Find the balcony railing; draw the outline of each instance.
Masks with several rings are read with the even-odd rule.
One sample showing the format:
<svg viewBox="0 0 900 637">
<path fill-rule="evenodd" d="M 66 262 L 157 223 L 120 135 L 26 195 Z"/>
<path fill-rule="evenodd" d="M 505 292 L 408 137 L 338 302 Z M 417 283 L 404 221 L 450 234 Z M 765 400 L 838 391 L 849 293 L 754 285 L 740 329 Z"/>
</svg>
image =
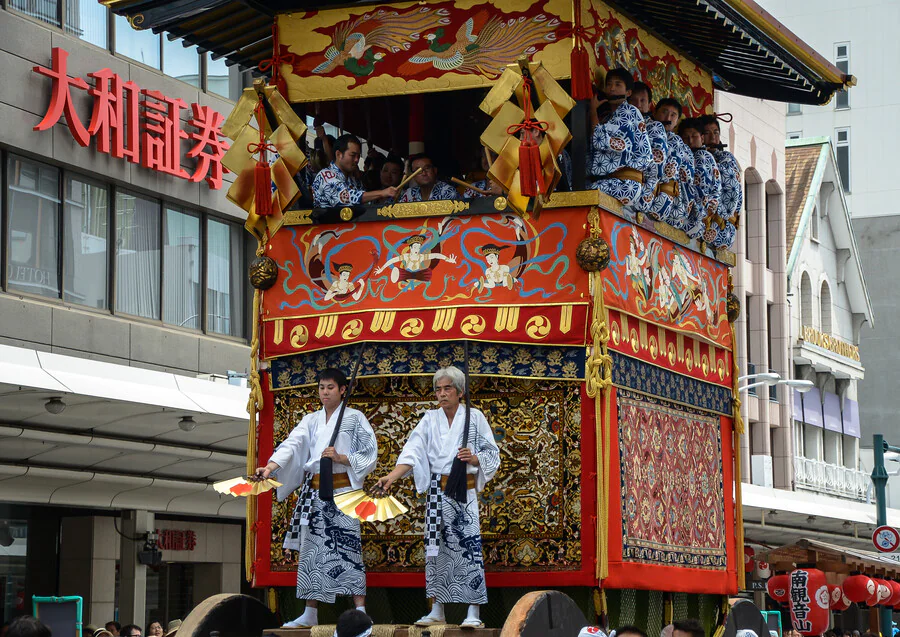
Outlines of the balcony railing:
<svg viewBox="0 0 900 637">
<path fill-rule="evenodd" d="M 794 456 L 794 480 L 796 488 L 859 501 L 866 501 L 866 493 L 870 483 L 870 477 L 867 473 L 846 467 L 808 458 Z"/>
</svg>

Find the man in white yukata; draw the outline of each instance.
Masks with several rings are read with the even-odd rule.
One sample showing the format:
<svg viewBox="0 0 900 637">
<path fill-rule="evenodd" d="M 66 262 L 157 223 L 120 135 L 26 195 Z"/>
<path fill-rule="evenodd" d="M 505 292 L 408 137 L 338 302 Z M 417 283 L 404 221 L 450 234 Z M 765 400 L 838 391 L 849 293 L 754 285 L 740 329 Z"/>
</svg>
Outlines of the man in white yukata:
<svg viewBox="0 0 900 637">
<path fill-rule="evenodd" d="M 409 157 L 411 169 L 414 173 L 421 168 L 421 172 L 413 179 L 413 184 L 403 194 L 400 199 L 400 203 L 458 199 L 459 195 L 456 188 L 446 182 L 437 180 L 437 168 L 426 154 L 420 153 Z"/>
<path fill-rule="evenodd" d="M 331 368 L 319 373 L 319 395 L 323 408 L 306 415 L 274 452 L 266 466 L 258 468 L 255 474 L 258 479 L 264 479 L 272 475 L 284 485 L 276 490 L 278 499 L 283 500 L 300 488 L 298 501 L 284 543 L 284 549 L 299 551 L 297 582 L 297 598 L 306 600 L 306 608 L 301 616 L 284 624 L 290 628 L 307 628 L 318 624 L 318 602 L 334 603 L 337 596 L 353 596 L 356 609 L 365 612 L 366 578 L 361 552 L 360 521 L 343 514 L 332 501 L 324 501 L 319 498 L 319 466 L 321 458 L 330 458 L 333 463 L 333 485 L 335 494 L 362 488 L 364 478 L 374 469 L 377 459 L 377 442 L 373 429 L 363 413 L 349 407 L 345 408 L 338 435 L 333 446 L 329 446 L 340 412 L 340 407 L 348 386 L 347 378 L 340 370 Z"/>
<path fill-rule="evenodd" d="M 376 489 L 389 490 L 395 481 L 412 472 L 418 494 L 428 492 L 426 515 L 426 596 L 434 601 L 431 612 L 415 623 L 419 626 L 445 624 L 444 603 L 468 604 L 467 616 L 460 627 L 472 629 L 484 627 L 480 617 L 480 606 L 487 603 L 477 494 L 495 474 L 500 464 L 499 450 L 494 440 L 493 433 L 483 413 L 474 407 L 469 408 L 470 423 L 468 440 L 463 440 L 467 408 L 459 403 L 465 392 L 466 378 L 455 366 L 437 370 L 432 381 L 439 407 L 428 411 L 410 435 L 399 456 L 395 469 L 376 483 Z M 456 457 L 467 465 L 467 497 L 464 505 L 442 493 Z"/>
</svg>

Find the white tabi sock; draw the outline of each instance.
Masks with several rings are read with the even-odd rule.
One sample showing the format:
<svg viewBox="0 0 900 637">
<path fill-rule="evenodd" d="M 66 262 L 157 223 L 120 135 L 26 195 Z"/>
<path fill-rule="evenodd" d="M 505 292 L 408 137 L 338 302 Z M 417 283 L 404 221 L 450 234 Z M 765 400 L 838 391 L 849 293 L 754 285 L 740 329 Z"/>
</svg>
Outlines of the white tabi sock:
<svg viewBox="0 0 900 637">
<path fill-rule="evenodd" d="M 306 606 L 303 614 L 300 619 L 301 623 L 309 625 L 318 625 L 318 611 L 317 607 Z"/>
<path fill-rule="evenodd" d="M 473 619 L 480 620 L 480 606 L 473 604 L 468 606 L 467 619 Z"/>
<path fill-rule="evenodd" d="M 434 618 L 439 618 L 443 620 L 445 617 L 443 603 L 438 602 L 434 602 L 431 610 L 428 615 Z"/>
<path fill-rule="evenodd" d="M 366 609 L 364 605 L 360 605 L 362 606 L 357 606 L 355 609 L 358 611 L 365 613 L 366 613 Z"/>
</svg>

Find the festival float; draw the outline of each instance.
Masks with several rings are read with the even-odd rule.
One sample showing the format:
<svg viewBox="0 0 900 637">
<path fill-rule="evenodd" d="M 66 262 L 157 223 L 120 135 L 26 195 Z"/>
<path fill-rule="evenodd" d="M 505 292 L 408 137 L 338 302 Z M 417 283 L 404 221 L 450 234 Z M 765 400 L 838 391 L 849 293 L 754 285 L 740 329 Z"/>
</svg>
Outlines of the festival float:
<svg viewBox="0 0 900 637">
<path fill-rule="evenodd" d="M 501 470 L 480 497 L 484 556 L 490 600 L 485 620 L 498 627 L 524 590 L 565 588 L 591 622 L 639 623 L 653 635 L 673 618 L 699 617 L 712 628 L 724 596 L 736 594 L 743 584 L 739 438 L 743 433 L 736 390 L 734 322 L 741 308 L 729 289 L 733 252 L 713 248 L 584 185 L 592 75 L 621 65 L 653 88 L 655 97 L 675 97 L 692 116 L 712 112 L 714 89 L 787 102 L 821 104 L 853 80 L 822 59 L 749 0 L 603 1 L 597 0 L 468 0 L 337 5 L 286 0 L 275 2 L 106 0 L 137 27 L 159 29 L 256 73 L 221 130 L 232 146 L 221 161 L 230 173 L 229 199 L 248 213 L 246 227 L 259 243 L 250 274 L 254 295 L 248 471 L 262 465 L 303 414 L 316 408 L 316 370 L 360 362 L 353 406 L 367 415 L 379 438 L 379 472 L 392 468 L 403 440 L 432 401 L 431 375 L 450 363 L 468 371 L 472 403 L 486 414 L 501 452 Z M 383 148 L 427 148 L 437 165 L 451 172 L 463 159 L 491 150 L 489 175 L 505 192 L 475 199 L 312 208 L 303 196 L 307 122 L 314 115 Z M 408 623 L 424 604 L 423 500 L 406 480 L 397 495 L 409 514 L 363 524 L 363 550 L 370 594 L 384 614 Z M 281 548 L 295 498 L 280 503 L 266 493 L 248 499 L 246 577 L 281 605 L 292 605 L 297 556 Z M 542 123 L 537 168 L 524 165 L 519 132 L 535 121 Z M 562 172 L 556 158 L 565 149 L 573 159 L 572 189 L 555 191 Z"/>
</svg>

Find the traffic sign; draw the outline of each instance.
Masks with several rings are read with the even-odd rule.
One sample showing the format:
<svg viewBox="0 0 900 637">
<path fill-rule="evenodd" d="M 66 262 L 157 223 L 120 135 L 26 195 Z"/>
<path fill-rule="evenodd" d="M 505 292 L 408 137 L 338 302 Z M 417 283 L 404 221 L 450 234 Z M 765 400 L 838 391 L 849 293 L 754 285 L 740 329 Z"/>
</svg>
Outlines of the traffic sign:
<svg viewBox="0 0 900 637">
<path fill-rule="evenodd" d="M 878 551 L 885 553 L 894 553 L 900 546 L 900 534 L 895 528 L 888 526 L 879 526 L 874 530 L 872 539 L 874 545 Z"/>
</svg>

